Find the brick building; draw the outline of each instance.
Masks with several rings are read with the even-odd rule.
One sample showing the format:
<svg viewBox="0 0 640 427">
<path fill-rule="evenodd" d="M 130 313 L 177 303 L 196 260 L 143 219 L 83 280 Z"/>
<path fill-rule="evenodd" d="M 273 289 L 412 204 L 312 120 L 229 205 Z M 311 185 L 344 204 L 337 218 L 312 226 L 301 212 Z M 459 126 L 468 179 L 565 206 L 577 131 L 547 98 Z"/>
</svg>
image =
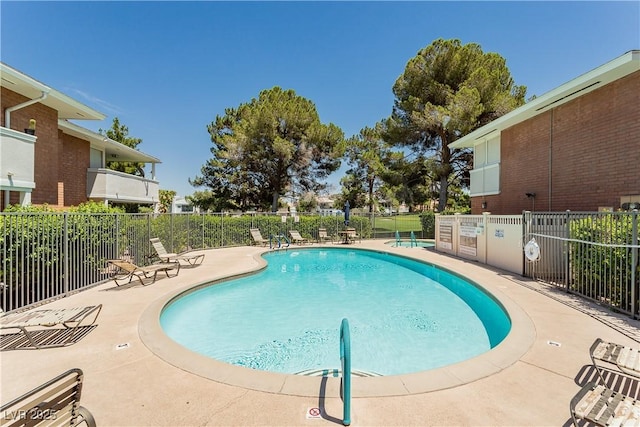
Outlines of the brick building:
<svg viewBox="0 0 640 427">
<path fill-rule="evenodd" d="M 640 203 L 640 51 L 633 50 L 535 99 L 452 143 L 450 148 L 473 148 L 474 168 L 471 172 L 471 213 L 518 214 L 524 210 L 547 211 L 587 211 L 629 209 L 631 203 Z"/>
<path fill-rule="evenodd" d="M 91 200 L 154 205 L 158 202 L 159 184 L 155 177 L 155 166 L 160 160 L 78 125 L 71 121 L 92 120 L 104 120 L 103 114 L 0 62 L 1 87 L 0 150 L 0 211 L 10 204 L 35 205 L 47 204 L 59 208 L 73 206 Z M 151 165 L 151 177 L 145 178 L 122 173 L 105 168 L 109 161 L 143 162 Z"/>
</svg>

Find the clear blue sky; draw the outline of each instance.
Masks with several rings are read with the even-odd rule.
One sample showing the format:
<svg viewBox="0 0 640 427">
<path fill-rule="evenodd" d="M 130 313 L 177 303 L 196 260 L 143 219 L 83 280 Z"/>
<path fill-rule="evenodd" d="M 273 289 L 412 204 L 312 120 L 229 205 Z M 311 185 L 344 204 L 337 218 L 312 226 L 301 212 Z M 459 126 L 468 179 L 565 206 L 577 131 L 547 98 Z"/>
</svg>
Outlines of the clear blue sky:
<svg viewBox="0 0 640 427">
<path fill-rule="evenodd" d="M 334 122 L 348 137 L 390 115 L 394 99 L 391 88 L 410 58 L 437 38 L 459 39 L 464 43 L 477 42 L 485 52 L 496 52 L 505 58 L 515 82 L 528 88 L 527 97 L 542 94 L 633 49 L 640 49 L 640 2 L 540 2 L 205 2 L 16 2 L 1 0 L 1 61 L 107 115 L 103 122 L 78 122 L 89 130 L 109 129 L 115 116 L 129 128 L 129 136 L 144 140 L 137 148 L 162 160 L 156 169 L 161 188 L 187 195 L 196 190 L 187 183 L 210 157 L 211 142 L 205 127 L 228 107 L 235 107 L 258 96 L 261 90 L 279 86 L 314 101 L 322 122 Z M 341 176 L 337 172 L 329 182 L 336 183 Z"/>
</svg>

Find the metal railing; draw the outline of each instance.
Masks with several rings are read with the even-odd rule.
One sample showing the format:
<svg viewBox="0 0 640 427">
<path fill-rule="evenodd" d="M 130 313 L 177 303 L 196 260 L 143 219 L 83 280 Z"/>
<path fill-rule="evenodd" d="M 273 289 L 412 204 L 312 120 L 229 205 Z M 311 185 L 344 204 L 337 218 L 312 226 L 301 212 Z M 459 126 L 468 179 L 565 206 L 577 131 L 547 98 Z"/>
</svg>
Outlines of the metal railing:
<svg viewBox="0 0 640 427">
<path fill-rule="evenodd" d="M 208 213 L 198 214 L 116 214 L 64 212 L 2 212 L 0 216 L 0 232 L 4 238 L 0 241 L 0 307 L 7 312 L 59 298 L 104 282 L 110 278 L 106 263 L 108 259 L 126 258 L 140 267 L 154 262 L 156 256 L 149 239 L 159 238 L 169 252 L 178 253 L 194 250 L 247 245 L 253 244 L 249 229 L 258 227 L 265 236 L 288 235 L 290 230 L 297 230 L 304 237 L 312 241 L 318 240 L 318 228 L 325 228 L 328 234 L 337 237 L 339 231 L 345 228 L 343 216 L 324 216 L 302 213 L 295 216 L 277 213 L 237 214 Z M 415 228 L 420 226 L 418 215 L 402 217 L 383 217 L 351 214 L 349 225 L 363 238 L 385 237 L 392 227 Z"/>
<path fill-rule="evenodd" d="M 523 233 L 525 242 L 533 236 L 540 247 L 540 258 L 534 261 L 525 260 L 524 272 L 526 276 L 552 284 L 633 317 L 640 316 L 640 280 L 638 224 L 639 217 L 638 212 L 567 212 L 560 213 L 524 212 Z"/>
<path fill-rule="evenodd" d="M 340 334 L 340 352 L 342 377 L 341 388 L 343 403 L 343 425 L 347 426 L 350 425 L 351 381 L 351 360 L 350 339 L 349 324 L 347 319 L 343 318 L 341 323 Z"/>
</svg>

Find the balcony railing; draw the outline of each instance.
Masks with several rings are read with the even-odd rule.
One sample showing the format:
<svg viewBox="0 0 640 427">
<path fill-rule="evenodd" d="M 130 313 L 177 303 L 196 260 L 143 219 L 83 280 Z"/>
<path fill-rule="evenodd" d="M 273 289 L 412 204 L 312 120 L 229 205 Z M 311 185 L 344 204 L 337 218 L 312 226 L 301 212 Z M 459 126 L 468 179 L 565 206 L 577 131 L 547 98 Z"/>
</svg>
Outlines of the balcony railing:
<svg viewBox="0 0 640 427">
<path fill-rule="evenodd" d="M 97 199 L 113 201 L 141 203 L 157 203 L 159 200 L 159 183 L 156 181 L 104 168 L 88 169 L 87 180 L 87 197 L 91 199 Z"/>
<path fill-rule="evenodd" d="M 31 135 L 0 126 L 0 188 L 13 191 L 29 191 L 35 187 L 34 176 L 34 157 L 36 137 Z"/>
</svg>

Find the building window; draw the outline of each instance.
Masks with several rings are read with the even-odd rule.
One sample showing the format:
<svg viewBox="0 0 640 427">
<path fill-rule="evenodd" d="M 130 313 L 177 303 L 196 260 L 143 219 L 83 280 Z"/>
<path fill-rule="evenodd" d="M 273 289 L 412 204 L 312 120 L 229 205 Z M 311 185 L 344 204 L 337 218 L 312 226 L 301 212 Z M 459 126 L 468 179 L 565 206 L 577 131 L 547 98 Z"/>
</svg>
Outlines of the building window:
<svg viewBox="0 0 640 427">
<path fill-rule="evenodd" d="M 470 173 L 471 181 L 470 196 L 476 196 L 500 194 L 500 137 L 498 136 L 491 139 L 485 140 L 480 142 L 474 146 L 474 168 Z"/>
</svg>

